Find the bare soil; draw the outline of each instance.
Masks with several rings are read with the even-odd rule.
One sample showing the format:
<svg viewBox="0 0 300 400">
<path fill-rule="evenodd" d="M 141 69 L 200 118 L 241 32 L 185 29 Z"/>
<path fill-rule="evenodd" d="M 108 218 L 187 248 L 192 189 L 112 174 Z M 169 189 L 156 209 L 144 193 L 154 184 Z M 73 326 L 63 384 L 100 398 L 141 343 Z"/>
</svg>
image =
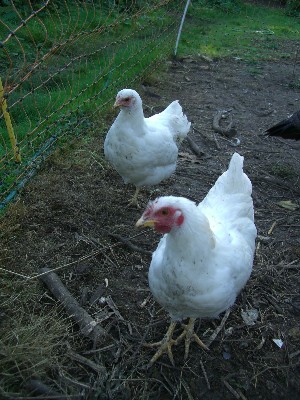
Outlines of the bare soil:
<svg viewBox="0 0 300 400">
<path fill-rule="evenodd" d="M 146 81 L 138 89 L 143 99 L 146 116 L 158 112 L 175 99 L 179 99 L 193 126 L 190 136 L 204 154 L 196 156 L 186 141 L 182 144 L 176 174 L 156 187 L 143 190 L 140 197 L 141 210 L 125 207 L 135 188 L 126 188 L 119 176 L 103 159 L 103 142 L 106 131 L 95 124 L 95 135 L 67 150 L 59 150 L 49 158 L 44 167 L 26 188 L 16 203 L 11 205 L 1 222 L 1 239 L 0 256 L 6 269 L 27 275 L 36 274 L 40 267 L 61 268 L 56 271 L 70 292 L 110 335 L 97 345 L 80 335 L 76 326 L 69 330 L 65 352 L 72 351 L 106 368 L 107 373 L 103 374 L 73 357 L 52 368 L 43 382 L 59 391 L 85 399 L 296 399 L 300 394 L 300 294 L 299 290 L 300 276 L 300 143 L 264 136 L 265 129 L 300 108 L 300 92 L 295 83 L 300 75 L 300 64 L 281 61 L 250 64 L 241 61 L 214 61 L 203 59 L 186 58 L 170 62 L 165 73 L 158 80 Z M 152 298 L 148 288 L 147 275 L 152 252 L 161 238 L 150 230 L 138 231 L 133 227 L 149 200 L 161 195 L 185 196 L 199 203 L 220 174 L 226 169 L 231 156 L 236 151 L 245 157 L 244 168 L 252 182 L 256 224 L 258 231 L 257 248 L 252 276 L 237 300 L 224 327 L 206 353 L 193 343 L 188 360 L 184 361 L 182 344 L 174 349 L 175 368 L 166 355 L 150 368 L 146 368 L 154 350 L 143 346 L 144 342 L 160 340 L 166 331 L 169 321 L 168 316 Z M 211 123 L 217 110 L 230 110 L 240 143 L 214 132 Z M 44 284 L 37 279 L 40 292 L 28 301 L 28 311 L 50 310 L 58 304 Z M 205 343 L 221 319 L 199 321 L 196 330 Z M 254 325 L 246 325 L 240 312 L 255 308 L 260 315 Z M 11 276 L 17 291 L 28 290 L 32 282 Z M 1 310 L 5 318 L 17 318 L 18 310 L 11 304 Z M 292 209 L 279 205 L 281 201 L 291 201 Z M 130 240 L 130 246 L 111 234 Z M 116 116 L 112 114 L 107 123 L 107 129 Z M 281 348 L 272 339 L 282 339 Z M 222 126 L 228 123 L 228 117 L 221 120 Z"/>
</svg>

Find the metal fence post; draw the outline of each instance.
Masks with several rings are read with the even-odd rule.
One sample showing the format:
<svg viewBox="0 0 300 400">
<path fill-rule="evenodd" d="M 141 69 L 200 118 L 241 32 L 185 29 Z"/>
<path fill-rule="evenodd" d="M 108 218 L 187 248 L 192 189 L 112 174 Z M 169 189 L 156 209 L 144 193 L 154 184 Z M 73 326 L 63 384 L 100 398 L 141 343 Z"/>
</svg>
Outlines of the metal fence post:
<svg viewBox="0 0 300 400">
<path fill-rule="evenodd" d="M 21 157 L 19 151 L 12 124 L 9 112 L 7 110 L 7 104 L 6 100 L 4 96 L 4 90 L 1 78 L 0 79 L 0 105 L 2 110 L 6 125 L 9 137 L 14 154 L 16 162 L 21 162 Z"/>
</svg>

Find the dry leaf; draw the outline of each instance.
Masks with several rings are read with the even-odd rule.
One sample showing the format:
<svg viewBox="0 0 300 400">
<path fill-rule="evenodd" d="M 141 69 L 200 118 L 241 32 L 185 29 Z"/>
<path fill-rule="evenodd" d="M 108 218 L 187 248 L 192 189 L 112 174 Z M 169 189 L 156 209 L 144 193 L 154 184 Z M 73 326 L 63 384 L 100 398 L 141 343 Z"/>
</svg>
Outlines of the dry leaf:
<svg viewBox="0 0 300 400">
<path fill-rule="evenodd" d="M 280 207 L 293 211 L 297 210 L 299 207 L 298 205 L 294 203 L 290 200 L 285 200 L 281 201 L 277 203 Z"/>
</svg>

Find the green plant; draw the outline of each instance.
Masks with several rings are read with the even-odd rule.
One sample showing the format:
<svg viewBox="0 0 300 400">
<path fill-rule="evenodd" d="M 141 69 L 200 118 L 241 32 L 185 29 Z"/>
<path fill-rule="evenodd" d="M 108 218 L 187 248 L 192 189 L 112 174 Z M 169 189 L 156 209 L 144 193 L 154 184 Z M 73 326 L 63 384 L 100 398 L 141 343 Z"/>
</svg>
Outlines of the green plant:
<svg viewBox="0 0 300 400">
<path fill-rule="evenodd" d="M 300 15 L 300 4 L 299 0 L 288 0 L 286 4 L 286 13 L 291 16 L 299 17 Z"/>
<path fill-rule="evenodd" d="M 241 1 L 239 0 L 200 0 L 199 3 L 204 6 L 218 9 L 222 11 L 228 12 L 232 13 L 240 11 L 241 5 Z"/>
<path fill-rule="evenodd" d="M 212 6 L 215 2 L 200 0 L 202 1 L 192 2 L 189 11 L 190 18 L 189 18 L 182 35 L 182 40 L 179 47 L 179 54 L 185 55 L 198 54 L 205 54 L 212 57 L 237 57 L 244 61 L 253 61 L 272 60 L 275 58 L 290 58 L 294 56 L 294 48 L 300 38 L 300 35 L 297 20 L 286 15 L 283 9 L 279 8 L 273 8 L 241 2 L 233 2 L 236 6 L 234 13 L 228 12 L 218 6 Z M 294 42 L 295 46 L 287 45 L 286 41 Z"/>
<path fill-rule="evenodd" d="M 15 164 L 4 121 L 0 119 L 0 127 L 3 134 L 0 144 L 0 156 L 6 168 L 2 169 L 0 191 L 4 195 L 9 194 L 24 177 L 31 164 L 35 167 L 37 154 L 39 158 L 45 153 L 43 148 L 51 139 L 53 145 L 61 137 L 74 136 L 84 132 L 86 119 L 98 110 L 104 112 L 110 105 L 116 93 L 121 87 L 131 85 L 153 71 L 170 52 L 173 33 L 177 27 L 173 15 L 173 2 L 167 8 L 154 1 L 153 5 L 144 2 L 141 8 L 138 2 L 124 1 L 115 2 L 116 6 L 99 3 L 95 6 L 94 2 L 76 1 L 71 3 L 55 1 L 38 14 L 39 18 L 31 18 L 26 25 L 18 30 L 17 40 L 13 35 L 4 45 L 5 52 L 0 52 L 4 61 L 0 66 L 0 75 L 5 83 L 6 74 L 8 86 L 16 80 L 18 85 L 7 98 L 14 129 L 20 149 L 22 160 L 20 165 Z M 4 24 L 0 25 L 0 33 L 5 38 L 9 33 L 9 27 L 15 28 L 20 24 L 20 20 L 11 4 L 5 6 Z M 16 66 L 17 78 L 15 78 L 10 65 Z M 126 12 L 121 11 L 123 6 L 127 7 Z M 14 2 L 15 7 L 20 3 Z"/>
<path fill-rule="evenodd" d="M 294 176 L 295 174 L 295 172 L 292 166 L 288 164 L 277 163 L 276 165 L 273 165 L 271 170 L 272 174 L 281 178 L 290 178 Z"/>
</svg>

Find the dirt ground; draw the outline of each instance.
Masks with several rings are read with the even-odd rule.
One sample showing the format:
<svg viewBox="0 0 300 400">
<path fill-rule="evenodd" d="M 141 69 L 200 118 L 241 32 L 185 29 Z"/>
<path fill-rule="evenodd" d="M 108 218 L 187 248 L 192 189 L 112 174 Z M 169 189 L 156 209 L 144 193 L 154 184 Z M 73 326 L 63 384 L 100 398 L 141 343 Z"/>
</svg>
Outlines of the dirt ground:
<svg viewBox="0 0 300 400">
<path fill-rule="evenodd" d="M 299 290 L 300 274 L 300 143 L 263 136 L 263 130 L 300 108 L 300 92 L 295 83 L 300 76 L 300 63 L 278 61 L 271 63 L 248 64 L 242 61 L 212 61 L 188 58 L 168 63 L 167 70 L 159 79 L 145 82 L 143 87 L 136 88 L 142 96 L 146 115 L 158 112 L 175 99 L 179 100 L 193 126 L 190 136 L 204 154 L 196 156 L 186 141 L 182 144 L 176 174 L 156 187 L 143 190 L 141 196 L 141 210 L 125 207 L 134 189 L 126 189 L 120 177 L 103 159 L 104 129 L 94 124 L 96 135 L 67 151 L 57 151 L 11 207 L 1 222 L 1 258 L 6 269 L 32 276 L 44 265 L 50 268 L 63 267 L 56 271 L 64 284 L 85 309 L 107 330 L 109 336 L 96 345 L 79 334 L 75 324 L 69 331 L 66 348 L 105 368 L 105 373 L 73 357 L 60 366 L 54 365 L 44 382 L 56 390 L 85 399 L 284 399 L 296 399 L 300 394 L 300 294 Z M 182 344 L 174 349 L 175 368 L 165 355 L 150 369 L 145 368 L 154 351 L 141 344 L 161 339 L 169 323 L 168 316 L 152 298 L 148 288 L 147 275 L 152 252 L 161 238 L 150 230 L 138 231 L 134 227 L 149 199 L 161 195 L 185 196 L 199 203 L 220 174 L 226 169 L 231 156 L 236 151 L 245 157 L 244 168 L 252 182 L 256 225 L 258 230 L 257 249 L 251 278 L 237 300 L 222 330 L 206 353 L 193 343 L 188 360 L 184 362 Z M 240 143 L 214 132 L 211 123 L 217 110 L 230 110 Z M 32 299 L 29 308 L 50 310 L 57 305 L 56 300 L 43 283 L 38 282 L 41 294 Z M 203 320 L 197 324 L 197 331 L 205 343 L 220 320 Z M 240 313 L 248 309 L 257 309 L 259 319 L 252 325 L 247 325 Z M 11 277 L 18 288 L 22 279 Z M 16 312 L 11 305 L 3 315 Z M 106 122 L 108 127 L 115 117 L 113 113 Z M 282 348 L 275 343 L 274 339 L 282 340 Z M 123 243 L 121 238 L 130 240 L 130 245 Z M 229 119 L 225 118 L 220 123 L 226 125 Z"/>
</svg>

